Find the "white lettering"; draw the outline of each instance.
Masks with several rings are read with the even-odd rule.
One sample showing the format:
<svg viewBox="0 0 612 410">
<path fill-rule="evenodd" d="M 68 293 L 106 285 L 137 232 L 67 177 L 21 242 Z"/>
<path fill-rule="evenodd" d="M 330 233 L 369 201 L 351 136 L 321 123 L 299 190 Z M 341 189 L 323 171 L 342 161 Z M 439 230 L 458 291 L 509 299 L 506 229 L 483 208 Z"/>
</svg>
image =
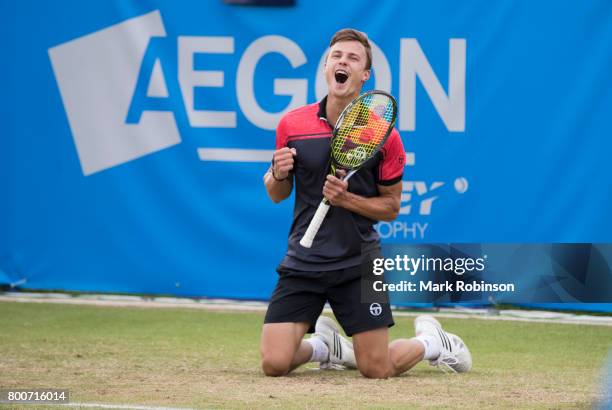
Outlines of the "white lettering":
<svg viewBox="0 0 612 410">
<path fill-rule="evenodd" d="M 205 127 L 236 128 L 236 112 L 230 111 L 194 110 L 194 87 L 224 87 L 224 71 L 194 70 L 194 54 L 198 53 L 219 54 L 232 54 L 234 50 L 234 37 L 210 37 L 178 36 L 178 49 L 179 59 L 178 70 L 179 82 L 189 122 L 192 127 Z"/>
<path fill-rule="evenodd" d="M 448 130 L 452 132 L 465 132 L 465 84 L 466 62 L 466 39 L 450 39 L 448 79 L 448 96 L 444 91 L 417 40 L 412 38 L 402 38 L 400 44 L 400 86 L 399 121 L 401 130 L 415 131 L 416 127 L 416 77 L 418 76 L 435 108 Z"/>
<path fill-rule="evenodd" d="M 272 113 L 263 110 L 257 102 L 254 92 L 254 73 L 258 62 L 266 54 L 276 52 L 287 58 L 293 68 L 298 67 L 306 63 L 307 59 L 303 52 L 297 44 L 287 38 L 280 36 L 271 35 L 262 37 L 254 41 L 245 51 L 239 63 L 237 74 L 237 95 L 239 104 L 246 118 L 256 126 L 263 129 L 273 130 L 286 112 L 306 104 L 307 100 L 307 79 L 274 79 L 274 95 L 292 96 L 290 102 L 282 112 Z"/>
<path fill-rule="evenodd" d="M 426 231 L 428 227 L 428 223 L 423 224 L 416 222 L 411 223 L 399 221 L 389 222 L 382 221 L 375 225 L 375 228 L 382 239 L 395 238 L 401 238 L 424 239 Z"/>
</svg>

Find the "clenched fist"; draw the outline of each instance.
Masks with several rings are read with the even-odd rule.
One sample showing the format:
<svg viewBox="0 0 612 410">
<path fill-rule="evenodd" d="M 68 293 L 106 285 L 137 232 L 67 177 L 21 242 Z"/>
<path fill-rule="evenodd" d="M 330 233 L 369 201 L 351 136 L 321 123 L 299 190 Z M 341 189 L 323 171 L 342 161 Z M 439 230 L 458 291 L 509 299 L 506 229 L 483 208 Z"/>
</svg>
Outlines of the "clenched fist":
<svg viewBox="0 0 612 410">
<path fill-rule="evenodd" d="M 342 204 L 342 201 L 346 199 L 346 195 L 348 187 L 348 181 L 343 180 L 347 173 L 343 170 L 338 170 L 336 175 L 327 175 L 325 183 L 323 189 L 323 194 L 328 200 L 332 205 L 337 206 Z"/>
<path fill-rule="evenodd" d="M 294 156 L 298 155 L 295 148 L 284 147 L 278 150 L 273 153 L 273 165 L 272 172 L 275 179 L 280 180 L 286 179 L 294 166 Z"/>
</svg>

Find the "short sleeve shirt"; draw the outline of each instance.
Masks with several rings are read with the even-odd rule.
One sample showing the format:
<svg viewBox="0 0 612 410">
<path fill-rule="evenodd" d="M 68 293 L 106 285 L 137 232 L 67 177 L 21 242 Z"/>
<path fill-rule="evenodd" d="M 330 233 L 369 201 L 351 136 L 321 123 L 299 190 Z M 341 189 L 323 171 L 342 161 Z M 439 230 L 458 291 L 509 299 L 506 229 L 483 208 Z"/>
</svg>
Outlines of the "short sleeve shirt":
<svg viewBox="0 0 612 410">
<path fill-rule="evenodd" d="M 360 265 L 364 251 L 368 253 L 380 250 L 380 239 L 374 227 L 376 221 L 340 207 L 331 207 L 315 238 L 311 248 L 304 248 L 299 243 L 323 198 L 322 189 L 330 169 L 330 144 L 333 128 L 327 121 L 325 109 L 327 96 L 321 102 L 301 107 L 286 114 L 277 125 L 276 149 L 287 147 L 296 149 L 297 153 L 292 174 L 295 188 L 295 201 L 292 224 L 289 233 L 287 254 L 278 267 L 302 271 L 325 271 L 341 269 Z M 378 185 L 387 186 L 395 184 L 402 180 L 406 157 L 401 138 L 397 130 L 393 129 L 383 148 L 349 179 L 348 191 L 364 197 L 374 197 L 379 195 Z"/>
</svg>

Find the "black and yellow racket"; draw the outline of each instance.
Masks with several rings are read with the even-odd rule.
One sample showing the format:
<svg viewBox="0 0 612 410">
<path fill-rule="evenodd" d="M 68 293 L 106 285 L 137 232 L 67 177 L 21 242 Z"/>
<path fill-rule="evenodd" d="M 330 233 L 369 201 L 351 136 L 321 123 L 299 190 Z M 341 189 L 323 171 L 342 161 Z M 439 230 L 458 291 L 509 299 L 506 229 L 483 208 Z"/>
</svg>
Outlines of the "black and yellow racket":
<svg viewBox="0 0 612 410">
<path fill-rule="evenodd" d="M 348 180 L 357 170 L 380 150 L 389 136 L 394 126 L 397 115 L 397 103 L 391 95 L 382 91 L 374 90 L 362 94 L 350 103 L 341 113 L 334 129 L 331 141 L 331 174 L 335 175 L 338 170 L 343 169 L 348 171 L 343 180 Z M 303 237 L 299 242 L 303 247 L 310 248 L 317 233 L 330 207 L 329 203 L 325 197 L 320 204 Z"/>
</svg>

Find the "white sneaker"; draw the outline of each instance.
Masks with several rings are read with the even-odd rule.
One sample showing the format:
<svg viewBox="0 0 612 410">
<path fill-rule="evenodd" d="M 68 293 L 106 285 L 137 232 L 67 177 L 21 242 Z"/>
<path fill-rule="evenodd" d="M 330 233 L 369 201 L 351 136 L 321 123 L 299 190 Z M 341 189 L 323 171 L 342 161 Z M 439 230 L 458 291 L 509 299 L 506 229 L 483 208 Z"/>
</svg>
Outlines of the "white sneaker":
<svg viewBox="0 0 612 410">
<path fill-rule="evenodd" d="M 320 369 L 325 369 L 342 370 L 346 368 L 356 369 L 357 367 L 352 343 L 340 334 L 340 329 L 336 322 L 325 316 L 320 316 L 317 321 L 315 327 L 315 333 L 312 337 L 320 337 L 329 348 L 329 357 L 327 361 L 320 363 Z"/>
<path fill-rule="evenodd" d="M 441 345 L 440 354 L 438 358 L 429 361 L 432 366 L 436 366 L 441 370 L 445 372 L 461 373 L 469 371 L 472 366 L 472 358 L 467 346 L 460 337 L 454 334 L 444 331 L 440 323 L 432 315 L 420 315 L 415 318 L 414 324 L 416 336 L 423 333 L 436 337 Z"/>
</svg>

